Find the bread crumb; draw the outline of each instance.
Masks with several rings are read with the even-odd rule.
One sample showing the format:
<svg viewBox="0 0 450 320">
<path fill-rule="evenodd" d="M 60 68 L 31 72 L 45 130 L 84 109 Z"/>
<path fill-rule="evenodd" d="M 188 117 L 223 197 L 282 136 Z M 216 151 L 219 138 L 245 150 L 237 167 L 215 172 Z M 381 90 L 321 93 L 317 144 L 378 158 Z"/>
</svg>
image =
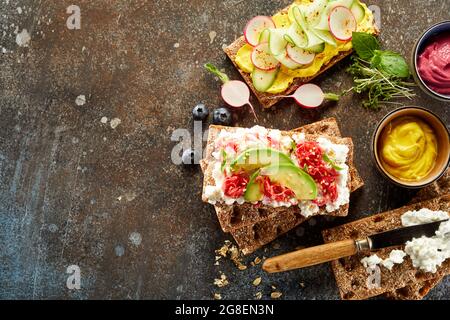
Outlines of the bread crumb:
<svg viewBox="0 0 450 320">
<path fill-rule="evenodd" d="M 258 292 L 255 294 L 255 298 L 258 300 L 260 300 L 262 297 L 262 292 Z"/>
<path fill-rule="evenodd" d="M 247 266 L 242 263 L 241 260 L 239 249 L 228 240 L 226 240 L 223 246 L 219 249 L 215 250 L 215 252 L 218 256 L 225 257 L 229 256 L 230 260 L 234 263 L 237 268 L 242 271 L 247 269 Z"/>
<path fill-rule="evenodd" d="M 258 257 L 257 256 L 254 260 L 254 264 L 256 265 L 260 264 L 262 260 Z"/>
<path fill-rule="evenodd" d="M 118 127 L 121 123 L 121 120 L 119 118 L 115 118 L 111 120 L 110 123 L 111 128 L 114 129 Z"/>
<path fill-rule="evenodd" d="M 212 32 L 209 32 L 210 43 L 211 45 L 214 41 L 217 35 L 218 34 L 214 31 L 210 31 Z"/>
<path fill-rule="evenodd" d="M 281 297 L 282 295 L 282 293 L 280 292 L 272 292 L 271 294 L 271 298 L 273 299 L 277 299 Z"/>
<path fill-rule="evenodd" d="M 100 121 L 102 122 L 100 123 L 106 124 L 108 122 L 108 118 L 106 117 L 102 117 Z"/>
<path fill-rule="evenodd" d="M 227 286 L 229 283 L 225 274 L 222 273 L 218 279 L 216 278 L 214 281 L 214 285 L 215 285 L 220 288 Z"/>
<path fill-rule="evenodd" d="M 174 44 L 173 47 L 175 48 L 179 48 L 180 46 L 180 44 L 178 42 Z"/>
<path fill-rule="evenodd" d="M 214 299 L 217 300 L 221 300 L 222 298 L 221 294 L 217 293 L 214 293 Z"/>
<path fill-rule="evenodd" d="M 28 47 L 29 42 L 31 39 L 31 38 L 26 28 L 21 31 L 23 32 L 17 33 L 16 38 L 16 43 L 21 47 Z M 17 31 L 19 30 L 16 27 Z"/>
<path fill-rule="evenodd" d="M 301 288 L 305 288 L 305 283 L 304 282 L 300 282 L 299 284 Z"/>
<path fill-rule="evenodd" d="M 257 278 L 253 281 L 253 285 L 256 286 L 260 285 L 262 280 L 262 279 L 263 278 L 259 277 Z"/>
<path fill-rule="evenodd" d="M 85 95 L 80 95 L 76 97 L 75 102 L 77 106 L 82 106 L 86 103 L 86 99 Z"/>
<path fill-rule="evenodd" d="M 271 288 L 274 290 L 278 289 L 275 287 L 277 286 L 272 285 Z"/>
</svg>

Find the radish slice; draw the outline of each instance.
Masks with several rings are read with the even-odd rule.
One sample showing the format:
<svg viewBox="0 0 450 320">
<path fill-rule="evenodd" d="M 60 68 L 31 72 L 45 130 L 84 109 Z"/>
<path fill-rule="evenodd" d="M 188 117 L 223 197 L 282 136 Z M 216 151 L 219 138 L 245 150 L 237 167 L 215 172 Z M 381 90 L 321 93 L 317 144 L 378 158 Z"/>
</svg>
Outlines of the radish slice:
<svg viewBox="0 0 450 320">
<path fill-rule="evenodd" d="M 286 48 L 282 53 L 274 57 L 281 63 L 281 64 L 287 68 L 292 70 L 297 69 L 304 66 L 302 65 L 304 64 L 300 64 L 292 60 L 287 54 Z"/>
<path fill-rule="evenodd" d="M 309 52 L 305 50 L 298 47 L 295 47 L 289 44 L 286 49 L 288 57 L 298 64 L 306 65 L 312 63 L 315 57 L 315 53 Z"/>
<path fill-rule="evenodd" d="M 244 82 L 236 80 L 232 80 L 234 81 L 229 81 L 224 83 L 221 90 L 221 95 L 224 101 L 230 106 L 235 108 L 239 108 L 245 105 L 249 105 L 253 114 L 257 120 L 258 119 L 254 109 L 250 102 L 250 91 L 248 87 Z"/>
<path fill-rule="evenodd" d="M 325 96 L 321 88 L 314 84 L 304 84 L 298 88 L 292 96 L 296 101 L 299 105 L 305 108 L 317 108 L 323 103 Z"/>
<path fill-rule="evenodd" d="M 343 6 L 336 6 L 331 12 L 329 18 L 329 27 L 331 32 L 336 39 L 343 41 L 347 41 L 352 39 L 352 34 L 357 28 L 357 23 L 355 17 L 349 9 Z"/>
<path fill-rule="evenodd" d="M 276 28 L 275 24 L 271 18 L 266 16 L 257 16 L 250 20 L 247 24 L 244 30 L 244 35 L 246 42 L 252 46 L 257 46 L 259 43 L 261 33 L 266 29 L 271 28 Z"/>
<path fill-rule="evenodd" d="M 262 43 L 255 47 L 252 52 L 251 57 L 252 62 L 256 68 L 267 71 L 275 69 L 279 66 L 279 63 L 275 58 L 270 52 L 268 43 Z"/>
</svg>

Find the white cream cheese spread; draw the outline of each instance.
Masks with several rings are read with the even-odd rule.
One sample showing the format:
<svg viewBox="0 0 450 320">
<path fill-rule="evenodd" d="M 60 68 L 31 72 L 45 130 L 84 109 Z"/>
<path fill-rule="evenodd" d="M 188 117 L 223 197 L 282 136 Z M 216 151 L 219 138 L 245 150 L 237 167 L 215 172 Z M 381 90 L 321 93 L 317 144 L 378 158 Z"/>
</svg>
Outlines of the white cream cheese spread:
<svg viewBox="0 0 450 320">
<path fill-rule="evenodd" d="M 383 260 L 375 254 L 360 260 L 364 267 L 374 268 L 376 265 L 381 264 L 389 270 L 392 270 L 394 264 L 402 264 L 407 254 L 410 258 L 414 267 L 426 272 L 436 273 L 438 267 L 440 267 L 444 261 L 450 258 L 450 221 L 441 223 L 434 237 L 426 237 L 416 238 L 406 243 L 404 251 L 400 250 L 392 250 L 388 258 Z M 429 223 L 444 220 L 449 218 L 449 213 L 442 211 L 434 211 L 424 208 L 417 211 L 409 211 L 401 216 L 402 225 L 405 227 Z"/>
<path fill-rule="evenodd" d="M 305 141 L 305 134 L 301 133 L 291 133 L 273 129 L 269 129 L 259 126 L 255 126 L 251 128 L 239 128 L 233 131 L 224 129 L 220 131 L 216 139 L 214 152 L 212 154 L 214 160 L 212 172 L 213 183 L 205 187 L 205 195 L 209 203 L 214 205 L 219 202 L 225 203 L 226 205 L 241 204 L 245 202 L 244 196 L 236 197 L 229 197 L 225 194 L 223 186 L 225 180 L 229 174 L 230 167 L 224 167 L 224 154 L 229 165 L 234 160 L 243 152 L 252 148 L 268 148 L 280 151 L 286 155 L 292 160 L 293 164 L 299 166 L 299 161 L 296 156 L 296 146 Z M 340 170 L 336 171 L 338 175 L 335 180 L 337 196 L 334 201 L 325 201 L 322 205 L 325 212 L 332 212 L 349 203 L 350 190 L 347 186 L 348 182 L 349 168 L 346 163 L 349 150 L 347 146 L 333 143 L 328 139 L 324 137 L 319 137 L 316 141 L 323 153 L 327 155 Z M 304 201 L 299 201 L 294 198 L 284 201 L 277 201 L 266 196 L 260 201 L 264 205 L 274 207 L 285 207 L 298 206 L 305 217 L 309 217 L 319 212 L 320 208 L 315 201 L 310 200 Z M 322 194 L 319 190 L 317 199 L 321 199 Z"/>
</svg>

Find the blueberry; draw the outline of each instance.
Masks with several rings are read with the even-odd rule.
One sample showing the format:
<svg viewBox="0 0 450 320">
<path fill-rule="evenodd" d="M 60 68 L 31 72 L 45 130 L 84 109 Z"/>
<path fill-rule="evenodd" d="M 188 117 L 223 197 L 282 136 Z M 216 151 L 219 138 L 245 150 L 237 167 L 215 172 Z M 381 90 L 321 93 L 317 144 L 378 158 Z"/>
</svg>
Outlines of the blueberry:
<svg viewBox="0 0 450 320">
<path fill-rule="evenodd" d="M 206 119 L 208 117 L 209 113 L 208 109 L 205 105 L 200 103 L 193 108 L 193 112 L 192 110 L 194 120 L 202 121 Z"/>
<path fill-rule="evenodd" d="M 232 124 L 232 115 L 229 109 L 224 107 L 216 109 L 215 109 L 213 113 L 213 123 L 217 125 L 225 125 L 227 126 Z"/>
<path fill-rule="evenodd" d="M 186 165 L 199 164 L 200 160 L 200 157 L 198 152 L 192 149 L 185 149 L 182 155 L 182 163 Z"/>
</svg>

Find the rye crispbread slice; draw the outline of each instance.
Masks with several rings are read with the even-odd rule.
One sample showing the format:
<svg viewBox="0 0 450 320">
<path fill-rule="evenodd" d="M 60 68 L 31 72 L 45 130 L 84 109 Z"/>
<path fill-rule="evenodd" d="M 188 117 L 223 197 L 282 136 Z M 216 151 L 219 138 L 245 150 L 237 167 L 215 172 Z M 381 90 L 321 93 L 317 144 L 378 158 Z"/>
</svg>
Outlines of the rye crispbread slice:
<svg viewBox="0 0 450 320">
<path fill-rule="evenodd" d="M 346 216 L 348 212 L 349 204 L 348 204 L 341 207 L 336 213 L 328 214 L 322 209 L 320 213 L 311 216 L 307 218 L 300 214 L 300 210 L 296 207 L 289 208 L 270 218 L 256 223 L 252 225 L 230 231 L 230 232 L 237 243 L 243 254 L 247 255 L 252 253 L 258 249 L 271 242 L 283 234 L 293 229 L 314 216 L 321 215 L 342 216 Z M 355 173 L 350 173 L 351 178 L 348 185 L 351 192 L 353 192 L 363 186 L 362 180 L 353 165 L 353 146 L 351 146 L 349 154 L 349 167 L 353 168 Z M 354 175 L 357 180 L 352 180 Z"/>
<path fill-rule="evenodd" d="M 263 205 L 256 207 L 249 203 L 229 205 L 222 203 L 217 203 L 215 206 L 217 215 L 221 226 L 224 232 L 228 232 L 235 229 L 242 228 L 273 217 L 283 212 L 292 210 L 293 211 L 298 210 L 297 206 L 289 208 L 283 207 L 276 208 Z M 208 202 L 208 200 L 204 193 L 205 187 L 214 184 L 214 180 L 212 176 L 212 171 L 214 166 L 215 160 L 212 155 L 214 148 L 216 138 L 221 130 L 225 128 L 220 126 L 210 126 L 209 131 L 205 157 L 202 162 L 202 166 L 204 169 L 204 180 L 202 197 L 203 201 Z M 353 157 L 353 144 L 350 138 L 326 137 L 334 143 L 345 144 L 349 147 L 349 153 L 347 159 L 347 163 L 351 168 Z M 346 216 L 348 211 L 348 206 L 343 206 L 338 210 L 331 213 L 327 213 L 322 211 L 318 213 L 338 216 Z M 306 140 L 315 141 L 320 135 L 306 135 Z M 348 180 L 348 187 L 351 188 L 351 176 L 349 171 Z M 285 134 L 292 135 L 296 132 L 292 131 L 281 131 Z M 233 131 L 238 128 L 227 127 L 226 130 Z"/>
<path fill-rule="evenodd" d="M 401 288 L 388 292 L 384 295 L 389 299 L 402 300 L 420 300 L 424 298 L 428 293 L 432 289 L 444 278 L 442 277 L 438 277 L 433 279 L 421 282 L 414 283 L 403 288 Z M 445 174 L 437 181 L 421 190 L 411 202 L 411 203 L 415 203 L 427 200 L 431 200 L 441 194 L 450 194 L 450 170 L 447 170 Z"/>
<path fill-rule="evenodd" d="M 424 294 L 434 282 L 434 279 L 440 278 L 450 273 L 450 260 L 445 261 L 436 273 L 426 273 L 413 267 L 410 258 L 406 257 L 404 263 L 395 265 L 392 271 L 390 271 L 381 266 L 381 284 L 380 288 L 367 289 L 366 282 L 368 276 L 365 269 L 359 260 L 372 254 L 370 253 L 360 253 L 356 255 L 331 262 L 332 267 L 342 299 L 349 300 L 354 300 L 365 299 L 407 287 L 404 291 L 411 290 L 414 292 L 422 288 Z M 430 200 L 413 204 L 391 211 L 375 215 L 328 230 L 323 230 L 323 235 L 325 243 L 334 242 L 346 239 L 360 239 L 369 235 L 390 230 L 401 227 L 401 215 L 408 211 L 426 208 L 433 210 L 440 210 L 450 212 L 450 193 L 437 198 Z M 393 248 L 389 248 L 377 251 L 377 255 L 384 260 Z M 426 281 L 427 284 L 417 285 Z"/>
<path fill-rule="evenodd" d="M 258 100 L 264 108 L 269 108 L 284 98 L 282 97 L 290 94 L 294 91 L 301 85 L 309 82 L 323 73 L 345 58 L 352 54 L 353 50 L 341 52 L 330 60 L 328 63 L 324 64 L 316 75 L 308 77 L 296 78 L 286 91 L 275 94 L 265 93 L 257 91 L 254 86 L 250 74 L 241 70 L 235 61 L 237 53 L 242 46 L 246 44 L 245 37 L 241 36 L 230 45 L 224 49 L 225 52 L 239 72 Z M 289 6 L 279 11 L 280 13 L 288 15 Z M 379 31 L 377 28 L 375 34 L 379 35 Z"/>
</svg>

